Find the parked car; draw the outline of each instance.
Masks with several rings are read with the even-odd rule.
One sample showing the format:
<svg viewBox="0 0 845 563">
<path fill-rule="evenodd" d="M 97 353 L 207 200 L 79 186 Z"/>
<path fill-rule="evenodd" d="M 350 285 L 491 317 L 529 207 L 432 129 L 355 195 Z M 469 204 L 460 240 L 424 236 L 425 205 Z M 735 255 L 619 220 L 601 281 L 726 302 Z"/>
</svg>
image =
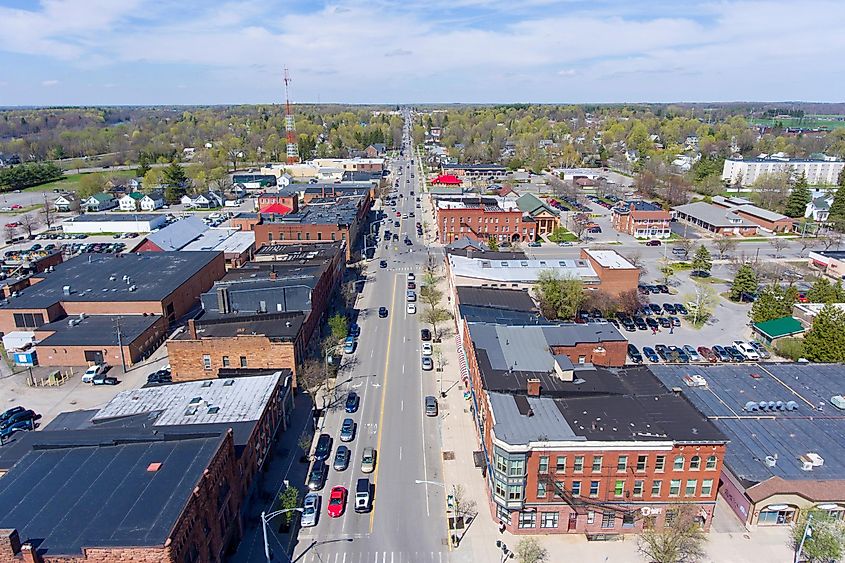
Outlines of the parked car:
<svg viewBox="0 0 845 563">
<path fill-rule="evenodd" d="M 4 424 L 8 420 L 15 415 L 26 411 L 25 407 L 19 406 L 15 406 L 3 412 L 0 416 L 0 425 Z"/>
<path fill-rule="evenodd" d="M 650 347 L 643 347 L 642 352 L 645 357 L 649 361 L 653 363 L 659 363 L 659 358 L 654 349 Z"/>
<path fill-rule="evenodd" d="M 681 322 L 679 317 L 675 316 L 669 316 L 668 318 L 671 322 L 673 327 L 679 327 L 681 326 Z"/>
<path fill-rule="evenodd" d="M 726 346 L 725 349 L 728 354 L 732 357 L 733 361 L 740 362 L 745 362 L 746 358 L 741 351 L 734 346 Z"/>
<path fill-rule="evenodd" d="M 320 501 L 320 497 L 317 493 L 310 492 L 304 497 L 302 509 L 303 507 L 300 523 L 302 527 L 312 527 L 317 524 L 319 516 Z"/>
<path fill-rule="evenodd" d="M 763 344 L 755 341 L 751 341 L 750 344 L 757 352 L 761 359 L 768 359 L 772 356 L 770 354 Z"/>
<path fill-rule="evenodd" d="M 717 363 L 718 359 L 717 355 L 710 348 L 703 346 L 698 346 L 697 351 L 704 360 L 711 363 Z"/>
<path fill-rule="evenodd" d="M 342 423 L 340 434 L 340 438 L 341 442 L 350 442 L 354 439 L 355 433 L 355 422 L 350 418 L 345 418 Z"/>
<path fill-rule="evenodd" d="M 416 312 L 416 305 L 413 303 L 409 303 L 408 302 L 406 312 L 407 310 L 407 314 L 415 314 Z"/>
<path fill-rule="evenodd" d="M 662 307 L 665 312 L 669 314 L 675 314 L 676 311 L 674 305 L 670 303 L 664 303 Z"/>
<path fill-rule="evenodd" d="M 656 286 L 661 294 L 669 294 L 669 288 L 667 285 L 663 284 L 657 284 Z"/>
<path fill-rule="evenodd" d="M 313 465 L 308 478 L 307 485 L 309 489 L 313 491 L 320 490 L 325 486 L 325 484 L 327 473 L 327 467 L 323 460 L 316 460 Z"/>
<path fill-rule="evenodd" d="M 336 486 L 331 489 L 327 510 L 330 517 L 335 518 L 339 517 L 344 513 L 347 499 L 347 489 L 342 486 Z"/>
<path fill-rule="evenodd" d="M 641 317 L 634 317 L 634 322 L 637 329 L 642 330 L 647 330 L 647 326 L 645 320 Z"/>
<path fill-rule="evenodd" d="M 421 352 L 423 356 L 431 356 L 433 352 L 433 349 L 431 344 L 427 342 L 423 343 L 421 348 Z"/>
<path fill-rule="evenodd" d="M 702 361 L 702 359 L 698 352 L 690 345 L 684 345 L 683 348 L 684 352 L 688 355 L 690 362 L 698 362 Z"/>
<path fill-rule="evenodd" d="M 82 377 L 82 383 L 92 383 L 95 377 L 100 375 L 105 372 L 107 368 L 107 364 L 103 363 L 101 364 L 96 364 L 89 367 L 84 373 Z"/>
<path fill-rule="evenodd" d="M 648 241 L 644 244 L 647 246 L 661 246 L 661 241 L 656 239 L 653 239 Z"/>
<path fill-rule="evenodd" d="M 96 386 L 97 385 L 116 385 L 120 382 L 116 377 L 108 376 L 103 372 L 92 379 L 92 384 Z"/>
<path fill-rule="evenodd" d="M 687 315 L 688 315 L 688 311 L 686 307 L 682 304 L 678 303 L 674 304 L 676 314 Z"/>
<path fill-rule="evenodd" d="M 353 413 L 357 411 L 359 407 L 360 401 L 358 394 L 354 391 L 350 391 L 347 396 L 345 406 L 345 412 L 349 413 Z"/>
<path fill-rule="evenodd" d="M 650 329 L 655 330 L 659 328 L 659 324 L 657 320 L 653 317 L 649 317 L 646 319 L 646 323 Z"/>
<path fill-rule="evenodd" d="M 667 345 L 659 344 L 654 347 L 657 353 L 664 362 L 669 361 L 670 356 L 669 355 Z"/>
<path fill-rule="evenodd" d="M 148 375 L 147 382 L 149 384 L 159 384 L 172 383 L 172 377 L 171 373 L 169 369 L 162 369 Z"/>
<path fill-rule="evenodd" d="M 330 456 L 332 448 L 332 437 L 328 434 L 323 433 L 319 436 L 314 455 L 314 460 L 323 461 L 327 460 Z"/>
<path fill-rule="evenodd" d="M 351 452 L 349 448 L 344 445 L 340 445 L 336 451 L 334 460 L 333 464 L 333 468 L 337 471 L 343 471 L 347 469 L 350 460 Z"/>
<path fill-rule="evenodd" d="M 628 344 L 627 348 L 627 352 L 628 356 L 634 363 L 639 364 L 643 362 L 643 358 L 640 352 L 637 347 L 632 344 Z"/>
<path fill-rule="evenodd" d="M 376 463 L 376 450 L 371 447 L 365 447 L 362 454 L 361 471 L 364 473 L 371 473 L 374 471 Z"/>
<path fill-rule="evenodd" d="M 743 354 L 747 360 L 752 361 L 760 361 L 760 356 L 755 347 L 748 343 L 743 341 L 735 340 L 733 343 L 736 348 Z"/>
<path fill-rule="evenodd" d="M 431 358 L 432 357 L 424 356 L 421 359 L 421 366 L 423 371 L 429 371 L 433 370 L 433 362 Z"/>
<path fill-rule="evenodd" d="M 424 328 L 420 330 L 420 335 L 421 341 L 422 341 L 426 342 L 431 340 L 431 332 L 428 328 Z"/>
<path fill-rule="evenodd" d="M 620 321 L 622 326 L 625 330 L 629 332 L 633 332 L 636 331 L 636 326 L 634 322 L 631 318 L 625 318 Z"/>
<path fill-rule="evenodd" d="M 660 304 L 652 303 L 647 306 L 651 309 L 651 310 L 653 314 L 657 315 L 661 313 L 661 308 Z"/>
<path fill-rule="evenodd" d="M 33 419 L 25 419 L 3 425 L 0 429 L 0 443 L 4 442 L 16 433 L 20 431 L 29 431 L 34 429 L 34 423 Z"/>
<path fill-rule="evenodd" d="M 433 417 L 437 416 L 438 412 L 438 406 L 437 399 L 433 396 L 426 396 L 424 400 L 425 414 L 426 416 Z"/>
<path fill-rule="evenodd" d="M 736 361 L 732 357 L 726 350 L 725 348 L 719 345 L 712 346 L 712 351 L 720 362 L 729 362 Z"/>
<path fill-rule="evenodd" d="M 667 328 L 665 329 L 671 328 L 672 324 L 671 320 L 669 318 L 663 317 L 657 317 L 657 319 L 656 319 L 660 325 L 661 328 Z"/>
</svg>

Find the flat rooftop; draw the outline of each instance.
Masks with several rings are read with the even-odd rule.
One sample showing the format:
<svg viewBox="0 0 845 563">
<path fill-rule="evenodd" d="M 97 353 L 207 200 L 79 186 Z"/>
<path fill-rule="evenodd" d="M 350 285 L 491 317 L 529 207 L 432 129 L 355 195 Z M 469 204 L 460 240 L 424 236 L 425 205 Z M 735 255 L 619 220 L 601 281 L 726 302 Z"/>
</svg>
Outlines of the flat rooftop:
<svg viewBox="0 0 845 563">
<path fill-rule="evenodd" d="M 145 433 L 132 432 L 114 435 L 110 440 L 98 433 L 60 432 L 36 432 L 40 441 L 0 479 L 0 528 L 17 528 L 22 541 L 43 539 L 38 547 L 51 555 L 80 555 L 84 547 L 147 547 L 164 545 L 201 478 L 225 439 L 224 433 L 196 436 L 165 437 L 153 435 L 148 429 Z M 50 435 L 57 434 L 68 443 L 51 444 Z M 162 462 L 158 470 L 149 472 L 148 467 L 152 462 Z"/>
<path fill-rule="evenodd" d="M 706 224 L 718 227 L 735 228 L 733 227 L 753 228 L 757 225 L 737 215 L 734 209 L 727 208 L 707 203 L 703 201 L 698 201 L 673 207 L 672 210 L 682 213 Z"/>
<path fill-rule="evenodd" d="M 748 486 L 775 477 L 788 481 L 822 481 L 845 480 L 845 458 L 841 455 L 843 437 L 845 433 L 845 412 L 831 404 L 831 397 L 842 394 L 845 387 L 845 366 L 838 364 L 759 364 L 699 366 L 693 365 L 655 365 L 650 368 L 667 387 L 677 387 L 692 404 L 730 438 L 731 443 L 724 459 L 731 472 Z M 818 453 L 824 460 L 824 465 L 805 472 L 798 457 L 809 452 Z M 702 376 L 704 386 L 688 386 L 686 376 Z M 775 403 L 775 409 L 759 410 L 760 401 Z M 765 456 L 778 457 L 775 467 L 769 467 L 765 462 Z M 795 410 L 785 410 L 790 401 L 794 402 Z M 776 409 L 779 401 L 783 409 Z"/>
<path fill-rule="evenodd" d="M 37 331 L 56 331 L 51 335 L 38 342 L 39 346 L 119 346 L 117 327 L 119 326 L 121 335 L 120 342 L 125 346 L 133 342 L 163 317 L 159 315 L 89 315 L 84 318 L 74 317 L 68 317 L 38 327 Z M 73 326 L 69 325 L 71 321 L 75 322 Z"/>
<path fill-rule="evenodd" d="M 156 413 L 152 426 L 228 423 L 258 420 L 265 408 L 282 375 L 281 371 L 272 375 L 238 378 L 200 380 L 161 386 L 123 391 L 116 396 L 91 419 L 94 424 L 111 419 L 141 414 Z"/>
<path fill-rule="evenodd" d="M 637 268 L 617 252 L 613 250 L 604 250 L 586 249 L 583 251 L 591 257 L 604 268 L 615 269 L 637 269 Z"/>
<path fill-rule="evenodd" d="M 571 277 L 597 283 L 600 281 L 596 272 L 586 260 L 578 259 L 528 259 L 506 260 L 464 257 L 456 254 L 449 254 L 448 258 L 450 262 L 452 275 L 456 277 L 464 277 L 496 281 L 534 283 L 538 278 L 540 272 L 553 270 L 563 277 Z"/>
<path fill-rule="evenodd" d="M 545 388 L 541 388 L 541 397 L 530 397 L 524 394 L 489 392 L 496 436 L 512 444 L 528 444 L 532 442 L 567 441 L 618 441 L 696 443 L 724 443 L 728 438 L 685 400 L 661 384 L 659 380 L 645 368 L 609 369 L 592 367 L 576 370 L 574 382 L 566 382 L 564 392 L 559 396 L 545 396 Z"/>
<path fill-rule="evenodd" d="M 66 220 L 65 221 L 88 223 L 91 222 L 112 222 L 135 221 L 158 221 L 165 217 L 161 214 L 129 213 L 86 213 Z"/>
<path fill-rule="evenodd" d="M 239 313 L 225 314 L 215 313 L 204 315 L 198 320 L 196 325 L 198 338 L 227 338 L 252 335 L 263 336 L 276 340 L 291 341 L 295 339 L 307 317 L 308 311 L 291 311 L 278 313 L 272 312 L 247 315 Z M 189 334 L 185 331 L 177 335 L 177 339 L 189 339 Z"/>
<path fill-rule="evenodd" d="M 180 250 L 185 251 L 220 251 L 226 253 L 242 253 L 246 251 L 255 244 L 255 233 L 252 231 L 241 231 L 236 229 L 226 228 L 210 228 Z"/>
<path fill-rule="evenodd" d="M 262 220 L 272 224 L 290 224 L 351 225 L 356 221 L 360 206 L 365 198 L 357 196 L 340 197 L 330 203 L 311 203 L 300 209 L 299 213 L 290 213 L 283 215 L 261 214 Z"/>
<path fill-rule="evenodd" d="M 533 300 L 527 291 L 517 290 L 468 286 L 460 286 L 456 288 L 459 304 L 464 305 L 487 307 L 529 312 L 538 312 Z"/>
<path fill-rule="evenodd" d="M 56 266 L 53 272 L 39 274 L 44 280 L 21 291 L 19 295 L 0 305 L 3 309 L 42 309 L 61 302 L 161 301 L 185 283 L 194 275 L 219 256 L 220 252 L 144 252 L 120 254 L 82 254 Z M 64 295 L 64 286 L 70 286 L 70 295 Z"/>
</svg>

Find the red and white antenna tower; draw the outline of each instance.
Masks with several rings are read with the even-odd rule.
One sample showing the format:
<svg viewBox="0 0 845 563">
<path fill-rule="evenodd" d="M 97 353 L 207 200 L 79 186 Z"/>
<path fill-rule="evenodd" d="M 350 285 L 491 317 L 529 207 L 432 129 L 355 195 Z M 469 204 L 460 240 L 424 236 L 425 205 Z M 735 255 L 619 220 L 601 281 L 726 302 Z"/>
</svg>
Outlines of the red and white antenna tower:
<svg viewBox="0 0 845 563">
<path fill-rule="evenodd" d="M 290 100 L 289 87 L 291 80 L 287 67 L 284 67 L 284 73 L 285 95 L 285 126 L 287 142 L 286 148 L 287 164 L 294 164 L 299 161 L 298 152 L 298 146 L 296 140 L 294 117 Z"/>
</svg>

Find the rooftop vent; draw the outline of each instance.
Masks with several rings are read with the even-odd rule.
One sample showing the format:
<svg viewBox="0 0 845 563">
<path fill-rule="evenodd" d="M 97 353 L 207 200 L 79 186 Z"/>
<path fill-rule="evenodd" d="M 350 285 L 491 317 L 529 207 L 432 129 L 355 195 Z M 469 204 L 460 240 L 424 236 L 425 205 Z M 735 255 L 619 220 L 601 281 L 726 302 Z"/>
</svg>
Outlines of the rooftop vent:
<svg viewBox="0 0 845 563">
<path fill-rule="evenodd" d="M 156 472 L 162 467 L 162 463 L 160 462 L 153 462 L 148 465 L 147 470 L 149 472 Z"/>
<path fill-rule="evenodd" d="M 845 398 L 841 395 L 836 395 L 831 397 L 830 402 L 832 405 L 841 410 L 845 410 Z"/>
<path fill-rule="evenodd" d="M 765 457 L 765 465 L 768 467 L 775 467 L 777 463 L 778 456 L 779 455 L 775 454 L 774 455 Z"/>
<path fill-rule="evenodd" d="M 224 380 L 223 386 L 225 387 L 229 387 L 234 385 L 234 379 L 229 379 L 225 381 Z"/>
</svg>

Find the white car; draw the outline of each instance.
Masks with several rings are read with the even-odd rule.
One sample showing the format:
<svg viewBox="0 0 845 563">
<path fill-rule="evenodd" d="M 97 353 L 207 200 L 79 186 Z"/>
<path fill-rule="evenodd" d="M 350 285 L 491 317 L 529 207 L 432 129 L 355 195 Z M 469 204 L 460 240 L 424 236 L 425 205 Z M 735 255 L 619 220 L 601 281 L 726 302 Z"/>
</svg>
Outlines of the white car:
<svg viewBox="0 0 845 563">
<path fill-rule="evenodd" d="M 751 345 L 746 342 L 737 340 L 732 343 L 749 361 L 759 361 L 760 357 L 758 353 Z"/>
<path fill-rule="evenodd" d="M 432 347 L 431 343 L 425 342 L 422 345 L 422 347 L 421 352 L 423 356 L 431 356 L 432 354 Z"/>
<path fill-rule="evenodd" d="M 312 492 L 306 495 L 303 502 L 303 509 L 300 523 L 302 527 L 312 527 L 316 525 L 319 517 L 320 497 L 317 493 Z"/>
<path fill-rule="evenodd" d="M 106 370 L 107 364 L 96 364 L 89 367 L 85 372 L 82 377 L 82 383 L 92 383 L 94 378 L 98 375 L 102 374 Z"/>
<path fill-rule="evenodd" d="M 412 303 L 409 303 L 407 306 L 407 313 L 410 314 L 415 314 L 416 312 L 416 305 Z"/>
<path fill-rule="evenodd" d="M 407 276 L 407 280 L 410 281 L 414 281 L 415 279 L 415 274 L 413 273 L 408 273 Z"/>
</svg>

